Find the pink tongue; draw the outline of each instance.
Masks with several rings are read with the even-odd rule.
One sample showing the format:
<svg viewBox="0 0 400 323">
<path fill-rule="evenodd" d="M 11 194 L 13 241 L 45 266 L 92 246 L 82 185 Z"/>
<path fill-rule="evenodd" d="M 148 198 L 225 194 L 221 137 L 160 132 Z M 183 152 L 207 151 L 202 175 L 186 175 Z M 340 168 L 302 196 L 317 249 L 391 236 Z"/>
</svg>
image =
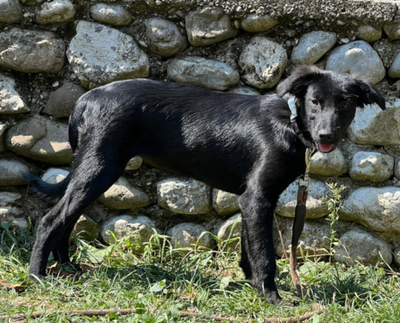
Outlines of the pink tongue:
<svg viewBox="0 0 400 323">
<path fill-rule="evenodd" d="M 333 144 L 321 144 L 320 142 L 319 147 L 320 151 L 325 153 L 330 152 L 333 146 Z"/>
</svg>

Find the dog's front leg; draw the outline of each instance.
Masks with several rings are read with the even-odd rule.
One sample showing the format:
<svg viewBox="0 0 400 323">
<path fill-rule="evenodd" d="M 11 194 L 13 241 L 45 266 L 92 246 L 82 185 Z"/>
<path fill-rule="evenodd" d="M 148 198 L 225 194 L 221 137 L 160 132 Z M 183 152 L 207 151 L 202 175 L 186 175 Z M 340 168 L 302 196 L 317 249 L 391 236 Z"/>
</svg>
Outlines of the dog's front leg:
<svg viewBox="0 0 400 323">
<path fill-rule="evenodd" d="M 275 254 L 273 244 L 273 213 L 276 205 L 277 197 L 272 197 L 260 187 L 254 186 L 249 186 L 245 193 L 240 198 L 240 204 L 242 212 L 242 258 L 240 264 L 245 274 L 247 279 L 251 280 L 253 285 L 258 291 L 260 296 L 266 298 L 269 302 L 274 303 L 280 299 L 274 280 L 276 269 Z"/>
</svg>

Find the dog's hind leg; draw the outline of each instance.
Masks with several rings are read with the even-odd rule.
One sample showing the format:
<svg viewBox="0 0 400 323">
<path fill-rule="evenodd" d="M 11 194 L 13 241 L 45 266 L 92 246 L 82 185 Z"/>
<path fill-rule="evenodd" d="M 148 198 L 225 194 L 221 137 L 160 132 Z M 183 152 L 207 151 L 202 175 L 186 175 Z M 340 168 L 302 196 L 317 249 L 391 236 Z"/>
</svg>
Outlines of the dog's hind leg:
<svg viewBox="0 0 400 323">
<path fill-rule="evenodd" d="M 63 196 L 55 206 L 44 216 L 40 222 L 37 233 L 37 238 L 35 242 L 31 258 L 29 272 L 31 276 L 45 276 L 47 261 L 51 251 L 55 251 L 58 255 L 60 261 L 69 261 L 67 254 L 68 252 L 68 241 L 72 228 L 82 212 L 115 182 L 122 174 L 128 159 L 116 150 L 115 146 L 103 143 L 97 147 L 93 147 L 84 153 L 80 152 L 76 159 L 74 168 L 70 182 Z"/>
</svg>

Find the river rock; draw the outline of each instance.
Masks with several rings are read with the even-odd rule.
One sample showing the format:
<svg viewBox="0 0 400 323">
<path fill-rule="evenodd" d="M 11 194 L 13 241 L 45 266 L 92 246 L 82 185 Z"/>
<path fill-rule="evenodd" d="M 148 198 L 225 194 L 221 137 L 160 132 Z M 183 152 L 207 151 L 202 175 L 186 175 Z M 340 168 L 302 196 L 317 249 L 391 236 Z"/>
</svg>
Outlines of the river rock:
<svg viewBox="0 0 400 323">
<path fill-rule="evenodd" d="M 382 28 L 380 27 L 376 27 L 369 25 L 360 25 L 357 30 L 356 36 L 361 39 L 368 42 L 368 43 L 372 43 L 378 40 L 382 37 Z"/>
<path fill-rule="evenodd" d="M 386 102 L 386 110 L 383 112 L 377 104 L 368 105 L 363 108 L 357 109 L 355 118 L 352 122 L 347 133 L 349 139 L 358 144 L 365 144 L 385 146 L 396 145 L 400 145 L 400 99 L 394 99 L 396 100 Z"/>
<path fill-rule="evenodd" d="M 310 173 L 313 174 L 325 176 L 336 176 L 341 175 L 347 172 L 347 167 L 345 158 L 343 154 L 340 149 L 337 148 L 331 152 L 327 153 L 323 153 L 318 151 L 313 155 L 310 161 Z"/>
<path fill-rule="evenodd" d="M 240 244 L 240 239 L 237 239 L 231 242 L 227 242 L 227 240 L 233 239 L 241 237 L 242 229 L 242 219 L 241 214 L 235 214 L 221 224 L 217 229 L 217 235 L 218 239 L 225 243 L 222 246 L 226 249 L 230 248 L 231 249 L 235 249 L 238 244 Z"/>
<path fill-rule="evenodd" d="M 356 230 L 351 230 L 341 236 L 336 247 L 335 246 L 334 259 L 337 261 L 345 263 L 349 265 L 353 265 L 360 262 L 363 265 L 370 265 L 375 266 L 377 265 L 385 267 L 387 263 L 390 265 L 392 261 L 392 257 L 391 250 L 385 241 L 367 232 Z"/>
<path fill-rule="evenodd" d="M 229 17 L 222 8 L 212 8 L 208 7 L 200 10 L 190 12 L 186 17 L 186 29 L 189 41 L 194 46 L 205 46 L 220 42 L 233 37 L 237 34 L 237 29 L 232 24 Z"/>
<path fill-rule="evenodd" d="M 171 61 L 168 66 L 168 77 L 176 82 L 200 86 L 211 89 L 220 90 L 224 90 L 231 86 L 236 85 L 239 81 L 239 76 L 238 72 L 228 65 L 222 62 L 207 59 L 200 57 L 186 57 L 184 58 L 176 58 Z"/>
<path fill-rule="evenodd" d="M 101 235 L 104 241 L 109 244 L 114 244 L 115 240 L 109 231 L 113 232 L 118 240 L 128 238 L 134 250 L 138 251 L 142 251 L 144 247 L 143 243 L 148 242 L 154 234 L 156 230 L 155 224 L 152 220 L 145 216 L 141 215 L 135 217 L 128 215 L 122 215 L 113 218 L 106 222 L 103 226 L 101 233 Z"/>
<path fill-rule="evenodd" d="M 199 181 L 192 179 L 183 180 L 176 178 L 171 178 L 160 181 L 157 185 L 158 204 L 162 207 L 175 213 L 182 214 L 204 214 L 210 211 L 210 207 L 211 195 L 210 188 L 205 184 Z"/>
<path fill-rule="evenodd" d="M 69 173 L 68 171 L 63 169 L 57 168 L 49 168 L 42 176 L 42 180 L 50 184 L 55 184 L 59 183 L 67 177 Z"/>
<path fill-rule="evenodd" d="M 55 1 L 46 2 L 42 5 L 36 16 L 36 23 L 46 25 L 49 24 L 67 22 L 73 20 L 76 12 L 74 6 L 72 2 L 68 0 L 53 0 Z"/>
<path fill-rule="evenodd" d="M 10 223 L 13 228 L 21 230 L 28 228 L 28 223 L 26 219 L 21 217 L 23 212 L 19 207 L 20 201 L 22 197 L 20 193 L 4 192 L 0 192 L 0 223 Z M 1 171 L 1 165 L 0 168 Z"/>
<path fill-rule="evenodd" d="M 8 129 L 8 125 L 4 123 L 0 122 L 0 152 L 4 152 L 6 150 L 5 137 L 6 130 Z"/>
<path fill-rule="evenodd" d="M 193 249 L 195 246 L 208 248 L 212 248 L 213 244 L 213 240 L 207 232 L 206 228 L 202 224 L 186 223 L 181 223 L 169 229 L 167 233 L 171 238 L 171 243 L 174 248 L 184 248 L 187 250 L 179 250 L 183 253 L 187 253 L 191 250 L 188 248 Z"/>
<path fill-rule="evenodd" d="M 366 78 L 370 79 L 375 84 L 381 81 L 386 76 L 386 72 L 381 59 L 376 51 L 367 42 L 360 40 L 362 41 L 354 41 L 336 48 L 328 56 L 326 63 L 326 69 L 342 73 L 351 73 L 362 75 Z"/>
<path fill-rule="evenodd" d="M 218 214 L 225 215 L 231 214 L 238 211 L 240 209 L 239 206 L 238 196 L 234 194 L 220 190 L 216 189 L 213 189 L 212 194 L 212 201 L 214 209 L 216 210 Z"/>
<path fill-rule="evenodd" d="M 115 4 L 98 3 L 90 7 L 90 12 L 93 19 L 101 23 L 118 26 L 127 26 L 131 24 L 132 20 L 132 16 L 122 5 Z"/>
<path fill-rule="evenodd" d="M 84 87 L 90 89 L 117 80 L 121 80 L 134 78 L 147 77 L 149 72 L 149 62 L 147 56 L 137 45 L 132 37 L 114 29 L 95 23 L 80 21 L 77 26 L 77 33 L 70 43 L 67 52 L 67 58 L 73 69 Z"/>
<path fill-rule="evenodd" d="M 383 28 L 386 33 L 391 40 L 395 40 L 400 39 L 400 22 L 388 22 L 383 25 Z"/>
<path fill-rule="evenodd" d="M 368 180 L 374 182 L 381 182 L 388 179 L 393 175 L 394 167 L 394 158 L 388 155 L 375 152 L 370 152 L 362 151 L 355 154 L 352 159 L 352 165 L 349 173 L 352 179 L 361 181 Z"/>
<path fill-rule="evenodd" d="M 272 28 L 278 24 L 279 22 L 275 19 L 268 15 L 264 15 L 260 16 L 256 14 L 252 14 L 248 16 L 241 22 L 241 28 L 246 31 L 250 32 L 255 33 L 266 31 Z"/>
<path fill-rule="evenodd" d="M 26 185 L 26 182 L 22 176 L 22 173 L 29 171 L 28 167 L 24 164 L 16 160 L 0 159 L 0 186 Z"/>
<path fill-rule="evenodd" d="M 65 59 L 65 45 L 63 40 L 57 38 L 55 34 L 47 31 L 25 30 L 17 28 L 12 28 L 0 33 L 0 66 L 6 68 L 27 73 L 37 73 L 41 72 L 52 73 L 56 73 L 60 72 L 64 65 Z"/>
<path fill-rule="evenodd" d="M 15 88 L 15 82 L 13 79 L 2 74 L 0 74 L 0 114 L 11 114 L 24 113 L 29 111 L 29 109 L 24 102 L 18 93 Z"/>
<path fill-rule="evenodd" d="M 20 4 L 17 0 L 0 0 L 0 22 L 3 23 L 17 23 L 21 21 L 23 17 L 23 13 L 22 8 Z"/>
<path fill-rule="evenodd" d="M 112 185 L 105 193 L 100 196 L 98 200 L 108 208 L 113 209 L 133 209 L 142 207 L 151 204 L 150 200 L 146 193 L 134 187 L 130 184 L 126 178 L 120 177 L 115 184 Z"/>
<path fill-rule="evenodd" d="M 344 201 L 341 209 L 340 210 L 340 219 L 346 221 L 352 221 L 363 225 L 375 231 L 400 234 L 400 188 L 396 187 L 384 187 L 380 188 L 368 187 L 361 187 L 352 192 Z"/>
<path fill-rule="evenodd" d="M 131 171 L 132 170 L 136 170 L 140 168 L 141 166 L 143 161 L 141 157 L 140 156 L 136 156 L 132 158 L 128 161 L 128 162 L 126 166 L 125 170 Z"/>
<path fill-rule="evenodd" d="M 43 112 L 57 118 L 68 118 L 73 109 L 77 100 L 78 100 L 80 96 L 84 94 L 87 91 L 82 87 L 69 82 L 65 82 L 62 86 L 55 91 L 51 93 L 49 99 Z"/>
<path fill-rule="evenodd" d="M 40 161 L 52 164 L 69 164 L 72 160 L 72 151 L 68 139 L 68 126 L 65 124 L 53 121 L 40 116 L 35 116 L 18 123 L 9 129 L 6 136 L 6 144 L 9 149 L 20 155 Z"/>
<path fill-rule="evenodd" d="M 337 37 L 335 33 L 322 31 L 314 31 L 309 33 L 305 34 L 300 38 L 299 42 L 293 49 L 291 56 L 291 62 L 295 65 L 311 65 L 315 63 L 324 55 L 335 45 Z"/>
<path fill-rule="evenodd" d="M 149 49 L 154 53 L 163 57 L 169 57 L 174 55 L 184 50 L 188 46 L 188 42 L 185 36 L 183 36 L 176 25 L 172 22 L 165 19 L 159 18 L 152 18 L 145 20 L 146 35 L 150 41 Z"/>
<path fill-rule="evenodd" d="M 393 78 L 400 78 L 400 53 L 398 54 L 397 54 L 389 68 L 388 75 Z"/>
<path fill-rule="evenodd" d="M 312 179 L 308 194 L 307 205 L 306 203 L 307 209 L 306 218 L 316 218 L 326 216 L 329 212 L 327 206 L 324 200 L 330 195 L 330 190 L 326 183 L 321 181 L 316 180 Z M 275 211 L 277 214 L 288 217 L 294 217 L 295 208 L 297 203 L 298 182 L 297 180 L 288 186 L 288 187 L 281 195 L 278 201 Z"/>
<path fill-rule="evenodd" d="M 271 88 L 280 80 L 282 74 L 288 63 L 288 58 L 285 49 L 277 43 L 261 36 L 254 36 L 241 53 L 239 60 L 239 65 L 243 73 L 242 78 L 247 84 L 260 89 Z"/>
<path fill-rule="evenodd" d="M 393 258 L 394 262 L 399 269 L 400 267 L 400 246 L 396 247 L 393 251 Z"/>
<path fill-rule="evenodd" d="M 77 237 L 84 240 L 89 241 L 93 241 L 99 238 L 100 234 L 100 226 L 93 220 L 89 217 L 83 214 L 79 218 L 74 227 L 73 230 L 72 234 Z"/>
</svg>

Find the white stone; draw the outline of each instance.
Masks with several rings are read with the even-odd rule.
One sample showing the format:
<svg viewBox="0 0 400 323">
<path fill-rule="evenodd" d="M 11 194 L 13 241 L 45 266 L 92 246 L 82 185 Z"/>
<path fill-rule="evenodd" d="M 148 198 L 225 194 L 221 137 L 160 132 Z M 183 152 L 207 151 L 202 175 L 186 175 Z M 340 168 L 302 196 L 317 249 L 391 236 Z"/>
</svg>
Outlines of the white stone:
<svg viewBox="0 0 400 323">
<path fill-rule="evenodd" d="M 358 108 L 354 119 L 350 125 L 347 134 L 349 139 L 355 143 L 360 144 L 381 145 L 379 146 L 400 145 L 400 99 L 394 99 L 396 100 L 386 102 L 386 110 L 382 111 L 377 104 L 367 105 L 363 108 Z"/>
<path fill-rule="evenodd" d="M 15 82 L 13 79 L 2 74 L 0 74 L 0 113 L 9 114 L 24 113 L 29 111 L 29 109 L 15 89 Z"/>
<path fill-rule="evenodd" d="M 377 52 L 367 43 L 367 42 L 360 40 L 362 41 L 354 41 L 336 48 L 328 56 L 326 63 L 326 69 L 342 73 L 357 74 L 370 79 L 375 84 L 381 81 L 385 77 L 386 73 L 383 63 Z"/>
<path fill-rule="evenodd" d="M 204 214 L 210 211 L 211 192 L 209 187 L 203 183 L 192 179 L 182 180 L 175 178 L 171 178 L 160 181 L 157 185 L 158 204 L 162 207 L 175 213 L 182 214 Z"/>
<path fill-rule="evenodd" d="M 305 34 L 300 38 L 299 42 L 293 49 L 291 56 L 291 62 L 295 65 L 311 65 L 315 63 L 324 55 L 335 45 L 337 37 L 335 33 L 322 31 L 314 31 L 309 33 Z"/>
<path fill-rule="evenodd" d="M 239 73 L 227 64 L 222 62 L 207 59 L 200 57 L 186 57 L 184 58 L 174 58 L 168 65 L 167 71 L 169 79 L 182 83 L 201 86 L 206 88 L 218 90 L 224 90 L 238 83 L 239 81 Z"/>
<path fill-rule="evenodd" d="M 352 221 L 363 225 L 375 231 L 400 234 L 400 188 L 396 187 L 384 187 L 380 188 L 368 187 L 363 187 L 357 189 L 353 192 L 344 200 L 340 213 L 340 219 L 347 221 Z"/>
<path fill-rule="evenodd" d="M 356 230 L 350 230 L 340 237 L 338 244 L 335 248 L 334 257 L 335 260 L 341 262 L 351 265 L 358 263 L 365 265 L 370 265 L 374 266 L 378 265 L 384 267 L 388 264 L 392 264 L 392 255 L 391 250 L 387 244 L 387 243 L 369 233 Z"/>
<path fill-rule="evenodd" d="M 271 17 L 268 15 L 264 15 L 260 16 L 256 14 L 252 14 L 248 16 L 241 22 L 241 28 L 246 31 L 255 33 L 260 32 L 266 31 L 272 28 L 278 24 L 279 22 L 275 19 Z"/>
<path fill-rule="evenodd" d="M 133 209 L 145 206 L 151 204 L 151 202 L 147 194 L 131 185 L 126 178 L 120 177 L 107 191 L 100 196 L 98 200 L 107 207 L 111 209 Z"/>
<path fill-rule="evenodd" d="M 68 21 L 73 20 L 76 12 L 74 6 L 72 2 L 68 0 L 53 0 L 55 1 L 46 2 L 42 5 L 36 17 L 36 21 L 37 23 L 46 25 L 47 24 L 67 22 Z"/>
<path fill-rule="evenodd" d="M 330 192 L 329 188 L 326 183 L 316 180 L 312 179 L 311 184 L 309 190 L 308 197 L 306 205 L 307 209 L 306 218 L 315 218 L 322 217 L 330 213 L 324 199 L 329 196 Z M 275 211 L 277 214 L 288 217 L 294 217 L 295 208 L 297 203 L 298 182 L 297 180 L 288 186 L 288 187 L 281 195 L 278 201 Z"/>
<path fill-rule="evenodd" d="M 368 180 L 374 182 L 381 182 L 385 180 L 390 178 L 393 174 L 394 168 L 394 158 L 388 155 L 383 154 L 376 152 L 372 152 L 360 151 L 354 155 L 352 161 L 352 165 L 349 173 L 352 179 L 357 180 Z"/>
<path fill-rule="evenodd" d="M 186 253 L 190 251 L 189 249 L 193 249 L 196 245 L 200 247 L 211 248 L 213 244 L 213 240 L 207 232 L 206 228 L 202 224 L 186 223 L 181 223 L 169 229 L 167 233 L 171 238 L 171 243 L 174 248 L 183 248 L 187 250 L 181 250 L 182 253 Z"/>
<path fill-rule="evenodd" d="M 238 196 L 232 193 L 231 193 L 216 189 L 213 189 L 212 194 L 213 206 L 214 208 L 217 212 L 218 213 L 222 215 L 226 215 L 231 214 L 238 211 L 239 209 L 239 205 Z"/>
<path fill-rule="evenodd" d="M 118 26 L 128 26 L 132 21 L 132 17 L 130 13 L 121 5 L 117 5 L 101 3 L 98 3 L 90 7 L 90 12 L 93 19 L 101 23 L 103 23 Z"/>
<path fill-rule="evenodd" d="M 50 184 L 55 184 L 59 183 L 65 179 L 68 176 L 69 172 L 63 169 L 57 168 L 49 168 L 42 176 L 42 180 Z"/>
<path fill-rule="evenodd" d="M 149 63 L 147 55 L 139 48 L 133 38 L 115 29 L 98 24 L 84 21 L 80 21 L 77 26 L 77 33 L 70 43 L 67 52 L 67 58 L 72 67 L 73 71 L 77 75 L 83 86 L 90 89 L 117 80 L 129 79 L 134 78 L 147 77 L 149 72 Z"/>
<path fill-rule="evenodd" d="M 249 44 L 244 47 L 239 59 L 239 65 L 243 73 L 242 78 L 247 84 L 261 89 L 270 88 L 274 86 L 280 79 L 282 74 L 288 63 L 288 58 L 285 49 L 277 43 L 261 36 L 254 36 L 251 40 Z"/>
<path fill-rule="evenodd" d="M 340 149 L 337 148 L 331 152 L 327 153 L 323 153 L 318 151 L 313 155 L 310 161 L 310 172 L 311 174 L 327 176 L 336 176 L 344 174 L 347 170 L 346 161 L 344 156 Z"/>
</svg>

